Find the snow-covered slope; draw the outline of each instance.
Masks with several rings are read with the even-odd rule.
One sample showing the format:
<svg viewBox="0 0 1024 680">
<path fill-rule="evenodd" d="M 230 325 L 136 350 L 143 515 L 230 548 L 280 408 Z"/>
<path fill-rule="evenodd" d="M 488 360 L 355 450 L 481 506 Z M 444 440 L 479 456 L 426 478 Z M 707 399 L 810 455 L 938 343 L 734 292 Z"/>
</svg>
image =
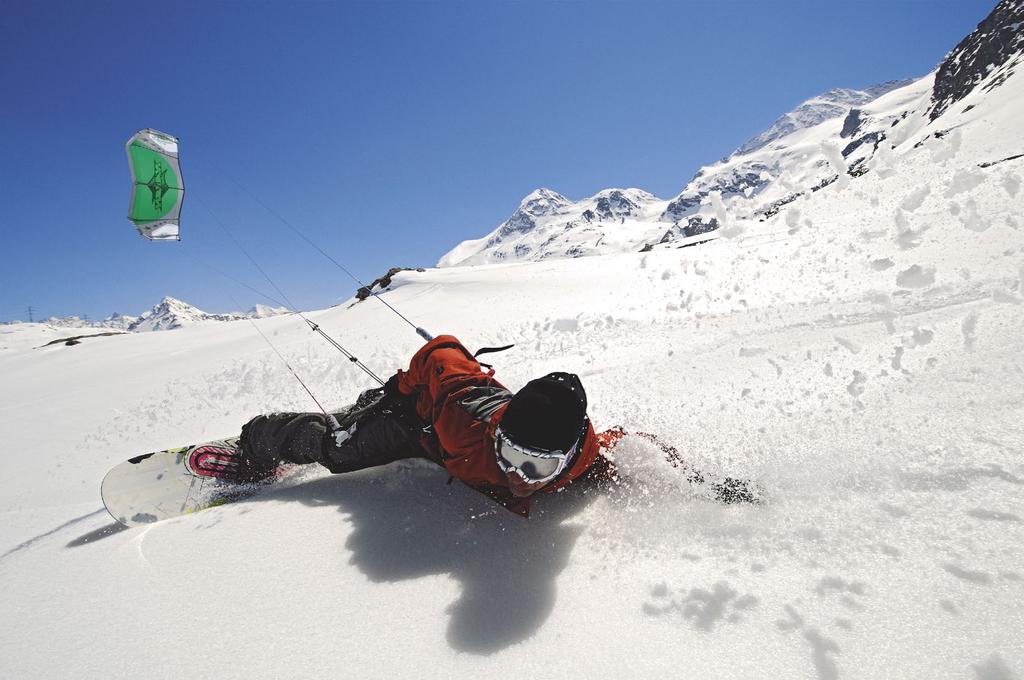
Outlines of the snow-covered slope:
<svg viewBox="0 0 1024 680">
<path fill-rule="evenodd" d="M 397 273 L 384 297 L 419 326 L 460 336 L 470 347 L 517 343 L 495 358 L 497 378 L 513 389 L 550 370 L 569 370 L 582 376 L 595 426 L 657 433 L 699 469 L 756 480 L 766 503 L 739 507 L 711 503 L 642 438 L 632 437 L 614 453 L 624 476 L 609 492 L 568 491 L 539 499 L 529 521 L 510 514 L 427 463 L 407 462 L 339 477 L 314 468 L 247 501 L 131 531 L 113 524 L 98 501 L 100 479 L 113 464 L 140 453 L 229 434 L 257 412 L 316 408 L 248 320 L 191 325 L 171 333 L 130 333 L 38 348 L 59 329 L 32 323 L 0 327 L 0 670 L 7 678 L 468 678 L 518 676 L 537 678 L 1018 678 L 1024 676 L 1024 346 L 1024 73 L 995 69 L 928 126 L 932 95 L 892 92 L 863 107 L 863 135 L 879 131 L 893 109 L 920 111 L 884 131 L 898 137 L 867 160 L 869 172 L 804 193 L 775 212 L 740 221 L 743 233 L 692 248 Z M 421 341 L 377 300 L 307 314 L 382 376 L 404 366 Z M 292 315 L 253 321 L 326 404 L 347 404 L 368 380 Z"/>
<path fill-rule="evenodd" d="M 229 434 L 259 411 L 315 408 L 248 321 L 198 324 L 170 333 L 127 334 L 37 349 L 41 325 L 3 326 L 0 333 L 24 339 L 0 354 L 0 518 L 0 662 L 3 677 L 445 678 L 524 677 L 595 678 L 1008 678 L 1024 676 L 1024 495 L 1024 158 L 1002 160 L 1024 147 L 1024 74 L 1016 73 L 981 98 L 970 95 L 941 116 L 959 130 L 938 137 L 923 126 L 868 173 L 809 192 L 766 217 L 748 220 L 743 234 L 694 248 L 398 273 L 385 297 L 415 323 L 479 346 L 517 343 L 496 359 L 497 377 L 513 389 L 547 370 L 577 371 L 587 387 L 594 425 L 658 433 L 699 469 L 753 479 L 766 491 L 764 505 L 739 507 L 711 503 L 642 439 L 632 437 L 616 453 L 624 480 L 607 494 L 571 491 L 540 499 L 529 521 L 513 516 L 426 463 L 409 462 L 335 478 L 316 469 L 248 501 L 136 530 L 121 530 L 101 509 L 98 484 L 109 466 L 143 452 Z M 308 315 L 383 376 L 405 365 L 420 340 L 380 303 L 369 300 Z M 340 406 L 368 384 L 365 378 L 291 315 L 255 321 L 322 401 Z M 863 110 L 875 120 L 897 89 Z"/>
</svg>

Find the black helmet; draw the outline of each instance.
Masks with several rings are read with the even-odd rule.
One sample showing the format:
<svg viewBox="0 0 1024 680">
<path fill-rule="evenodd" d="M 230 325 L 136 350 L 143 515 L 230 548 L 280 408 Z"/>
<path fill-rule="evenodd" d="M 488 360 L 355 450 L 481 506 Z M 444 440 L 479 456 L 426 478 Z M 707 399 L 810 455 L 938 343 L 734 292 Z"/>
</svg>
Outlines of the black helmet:
<svg viewBox="0 0 1024 680">
<path fill-rule="evenodd" d="M 566 451 L 580 439 L 586 419 L 587 400 L 583 385 L 574 373 L 555 372 L 531 381 L 513 396 L 501 420 L 501 428 L 505 435 L 519 446 L 542 450 L 559 450 Z"/>
<path fill-rule="evenodd" d="M 509 403 L 495 432 L 495 452 L 498 466 L 505 474 L 513 496 L 527 496 L 557 479 L 571 466 L 579 453 L 588 427 L 586 412 L 586 395 L 577 376 L 569 373 L 553 373 L 532 381 L 515 394 Z"/>
</svg>

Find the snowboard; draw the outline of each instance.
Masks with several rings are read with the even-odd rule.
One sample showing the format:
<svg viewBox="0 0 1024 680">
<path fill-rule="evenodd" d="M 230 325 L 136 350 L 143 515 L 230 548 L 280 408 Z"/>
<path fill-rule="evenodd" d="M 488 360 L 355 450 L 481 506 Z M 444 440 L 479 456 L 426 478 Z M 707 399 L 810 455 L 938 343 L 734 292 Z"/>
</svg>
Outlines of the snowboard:
<svg viewBox="0 0 1024 680">
<path fill-rule="evenodd" d="M 260 481 L 240 483 L 230 479 L 240 462 L 237 437 L 193 445 L 154 452 L 134 457 L 113 467 L 105 476 L 101 485 L 102 502 L 112 517 L 125 526 L 138 526 L 193 513 L 249 497 L 287 474 L 294 465 L 283 465 L 270 472 L 268 476 Z"/>
<path fill-rule="evenodd" d="M 117 465 L 106 474 L 101 485 L 101 495 L 105 508 L 116 521 L 127 526 L 145 525 L 251 497 L 263 488 L 285 477 L 298 465 L 282 464 L 258 481 L 241 483 L 232 480 L 240 461 L 237 437 L 139 455 Z M 657 445 L 673 467 L 679 468 L 693 485 L 707 489 L 708 499 L 728 503 L 762 503 L 763 491 L 752 481 L 726 477 L 717 479 L 695 469 L 685 461 L 678 450 L 651 433 L 632 433 Z M 487 496 L 515 514 L 528 516 L 530 499 L 515 499 L 482 491 Z M 627 433 L 620 427 L 598 434 L 599 444 L 603 450 L 612 450 Z M 593 478 L 606 481 L 616 478 L 615 465 L 603 458 L 605 469 L 596 471 Z"/>
</svg>

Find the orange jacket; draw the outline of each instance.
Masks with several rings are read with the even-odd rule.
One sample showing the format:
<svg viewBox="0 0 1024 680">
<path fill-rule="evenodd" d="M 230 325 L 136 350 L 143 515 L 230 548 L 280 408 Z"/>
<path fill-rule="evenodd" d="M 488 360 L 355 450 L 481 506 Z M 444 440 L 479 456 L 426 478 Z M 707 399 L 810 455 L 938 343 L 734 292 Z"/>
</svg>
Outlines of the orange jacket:
<svg viewBox="0 0 1024 680">
<path fill-rule="evenodd" d="M 425 422 L 432 424 L 435 437 L 425 436 L 423 445 L 437 455 L 450 475 L 479 490 L 509 489 L 505 475 L 497 465 L 495 450 L 495 430 L 500 423 L 512 394 L 493 377 L 493 370 L 485 372 L 473 356 L 453 335 L 443 335 L 435 338 L 418 350 L 411 360 L 408 371 L 398 371 L 398 385 L 400 393 L 416 396 L 416 414 Z M 555 491 L 585 473 L 595 461 L 600 451 L 593 426 L 589 426 L 581 451 L 567 472 L 553 483 L 541 489 L 547 492 Z"/>
</svg>

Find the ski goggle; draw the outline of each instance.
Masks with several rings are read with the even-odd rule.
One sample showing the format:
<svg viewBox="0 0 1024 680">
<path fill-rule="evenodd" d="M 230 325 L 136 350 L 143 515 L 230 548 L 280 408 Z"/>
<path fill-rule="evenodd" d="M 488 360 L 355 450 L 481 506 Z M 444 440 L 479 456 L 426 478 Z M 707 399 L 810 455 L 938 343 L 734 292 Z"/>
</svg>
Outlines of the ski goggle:
<svg viewBox="0 0 1024 680">
<path fill-rule="evenodd" d="M 567 468 L 575 456 L 582 438 L 578 439 L 572 446 L 565 450 L 546 450 L 524 446 L 514 443 L 499 426 L 496 431 L 495 444 L 498 466 L 505 474 L 514 474 L 530 485 L 541 485 L 551 481 Z"/>
</svg>

